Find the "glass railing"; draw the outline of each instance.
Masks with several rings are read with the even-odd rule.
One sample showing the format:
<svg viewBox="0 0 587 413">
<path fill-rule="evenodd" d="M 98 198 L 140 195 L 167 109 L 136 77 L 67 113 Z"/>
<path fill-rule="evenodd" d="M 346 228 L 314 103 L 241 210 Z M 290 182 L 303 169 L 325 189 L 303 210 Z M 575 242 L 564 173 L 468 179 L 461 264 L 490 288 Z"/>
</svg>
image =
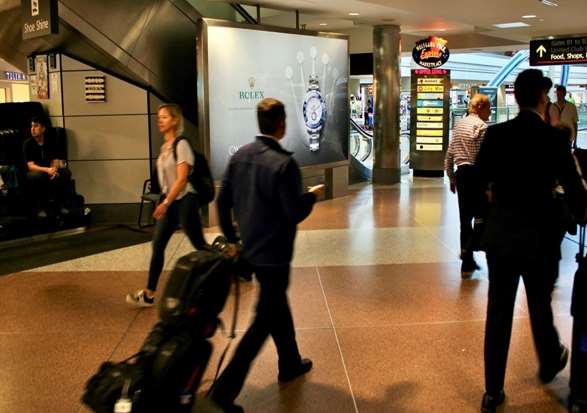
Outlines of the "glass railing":
<svg viewBox="0 0 587 413">
<path fill-rule="evenodd" d="M 579 117 L 578 128 L 580 130 L 587 130 L 587 104 L 583 104 L 581 105 L 577 105 L 578 117 Z"/>
</svg>

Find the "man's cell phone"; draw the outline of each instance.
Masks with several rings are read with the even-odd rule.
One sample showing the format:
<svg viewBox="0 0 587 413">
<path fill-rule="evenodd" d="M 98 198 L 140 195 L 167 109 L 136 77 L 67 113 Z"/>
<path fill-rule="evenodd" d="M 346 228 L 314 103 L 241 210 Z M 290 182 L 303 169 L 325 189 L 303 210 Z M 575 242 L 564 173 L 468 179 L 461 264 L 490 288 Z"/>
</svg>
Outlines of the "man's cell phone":
<svg viewBox="0 0 587 413">
<path fill-rule="evenodd" d="M 324 184 L 320 184 L 308 188 L 308 192 L 314 192 L 319 191 L 325 188 L 325 186 Z"/>
</svg>

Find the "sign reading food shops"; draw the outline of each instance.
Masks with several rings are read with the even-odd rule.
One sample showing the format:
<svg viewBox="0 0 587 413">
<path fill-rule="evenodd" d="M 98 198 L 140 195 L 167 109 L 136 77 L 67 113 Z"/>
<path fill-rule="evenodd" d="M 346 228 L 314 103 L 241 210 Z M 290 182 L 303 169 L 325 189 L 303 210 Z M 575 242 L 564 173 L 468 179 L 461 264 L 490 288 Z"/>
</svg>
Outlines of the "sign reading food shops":
<svg viewBox="0 0 587 413">
<path fill-rule="evenodd" d="M 58 19 L 57 0 L 21 0 L 22 30 L 22 38 L 25 40 L 44 36 L 58 32 Z"/>
<path fill-rule="evenodd" d="M 533 40 L 530 43 L 530 52 L 529 57 L 531 66 L 566 64 L 587 64 L 587 37 L 577 37 L 575 38 L 565 38 L 555 39 Z"/>
<path fill-rule="evenodd" d="M 434 36 L 429 37 L 429 38 L 418 41 L 415 46 L 412 53 L 414 61 L 419 65 L 429 69 L 437 68 L 443 65 L 448 61 L 450 54 L 447 44 L 447 40 Z"/>
</svg>

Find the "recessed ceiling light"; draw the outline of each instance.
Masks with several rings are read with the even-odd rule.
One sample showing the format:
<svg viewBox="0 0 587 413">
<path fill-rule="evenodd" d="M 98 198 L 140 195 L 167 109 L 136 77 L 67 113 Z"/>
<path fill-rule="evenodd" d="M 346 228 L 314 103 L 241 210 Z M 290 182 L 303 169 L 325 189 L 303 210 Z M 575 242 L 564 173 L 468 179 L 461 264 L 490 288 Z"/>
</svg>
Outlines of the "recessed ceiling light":
<svg viewBox="0 0 587 413">
<path fill-rule="evenodd" d="M 539 0 L 541 3 L 547 6 L 556 7 L 558 6 L 558 2 L 557 4 L 556 0 Z"/>
<path fill-rule="evenodd" d="M 525 23 L 521 22 L 514 22 L 510 23 L 506 23 L 496 24 L 492 25 L 494 26 L 501 29 L 518 28 L 525 27 L 529 27 L 529 25 Z"/>
<path fill-rule="evenodd" d="M 548 36 L 549 41 L 550 40 L 553 40 L 554 38 L 554 36 Z"/>
<path fill-rule="evenodd" d="M 532 19 L 538 17 L 535 15 L 525 15 L 521 17 L 524 19 Z"/>
<path fill-rule="evenodd" d="M 325 23 L 320 23 L 320 26 L 326 26 L 329 24 Z"/>
<path fill-rule="evenodd" d="M 351 12 L 347 14 L 349 14 L 349 16 L 358 16 L 361 14 L 356 12 L 355 12 Z"/>
</svg>

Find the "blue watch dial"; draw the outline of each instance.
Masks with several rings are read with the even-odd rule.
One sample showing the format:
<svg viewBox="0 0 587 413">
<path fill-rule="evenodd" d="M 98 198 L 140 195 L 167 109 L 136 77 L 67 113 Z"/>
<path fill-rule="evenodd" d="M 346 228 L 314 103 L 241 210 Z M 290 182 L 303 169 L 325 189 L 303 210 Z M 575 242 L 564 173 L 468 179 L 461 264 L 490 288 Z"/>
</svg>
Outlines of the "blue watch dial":
<svg viewBox="0 0 587 413">
<path fill-rule="evenodd" d="M 313 90 L 308 92 L 304 98 L 303 111 L 304 120 L 307 128 L 313 130 L 318 130 L 322 127 L 326 113 L 324 100 L 321 95 L 318 91 Z"/>
</svg>

